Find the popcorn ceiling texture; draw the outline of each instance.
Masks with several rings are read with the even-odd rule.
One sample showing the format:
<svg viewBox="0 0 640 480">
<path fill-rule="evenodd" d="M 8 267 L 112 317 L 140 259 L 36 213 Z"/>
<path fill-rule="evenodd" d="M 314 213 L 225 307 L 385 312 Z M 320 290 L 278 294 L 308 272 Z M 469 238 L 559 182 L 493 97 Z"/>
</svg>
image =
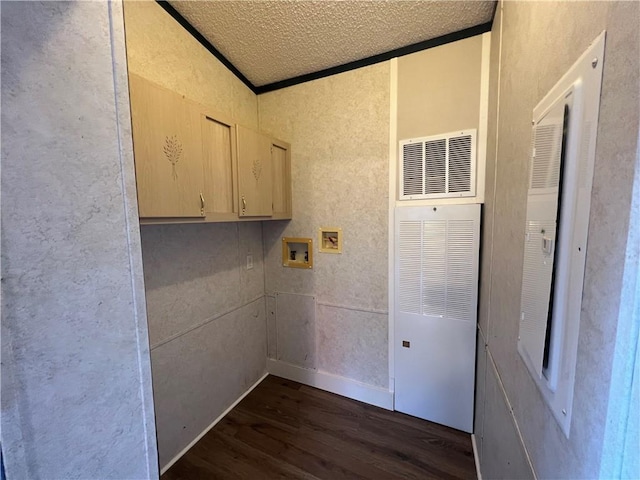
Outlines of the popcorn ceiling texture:
<svg viewBox="0 0 640 480">
<path fill-rule="evenodd" d="M 203 35 L 255 85 L 259 86 L 350 62 L 491 21 L 495 2 L 489 1 L 456 2 L 446 1 L 293 1 L 217 1 L 211 2 L 171 1 L 171 5 Z"/>
</svg>

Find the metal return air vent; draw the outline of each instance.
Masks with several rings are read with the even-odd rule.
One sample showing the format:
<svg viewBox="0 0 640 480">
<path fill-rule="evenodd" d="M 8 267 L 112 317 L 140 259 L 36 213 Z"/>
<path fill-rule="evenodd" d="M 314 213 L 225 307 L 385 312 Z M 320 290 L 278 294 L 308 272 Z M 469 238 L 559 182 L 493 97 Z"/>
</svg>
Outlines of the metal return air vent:
<svg viewBox="0 0 640 480">
<path fill-rule="evenodd" d="M 402 160 L 400 166 L 400 200 L 463 197 L 475 197 L 476 157 L 476 129 L 400 141 L 400 156 Z"/>
</svg>

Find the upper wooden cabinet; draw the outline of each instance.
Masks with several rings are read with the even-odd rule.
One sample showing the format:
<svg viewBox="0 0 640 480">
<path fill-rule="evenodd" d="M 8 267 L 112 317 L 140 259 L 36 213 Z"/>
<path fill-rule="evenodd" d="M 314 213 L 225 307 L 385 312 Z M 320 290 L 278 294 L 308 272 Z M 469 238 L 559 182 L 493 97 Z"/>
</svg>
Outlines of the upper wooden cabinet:
<svg viewBox="0 0 640 480">
<path fill-rule="evenodd" d="M 238 191 L 239 213 L 240 217 L 268 217 L 273 220 L 292 218 L 291 182 L 291 147 L 289 143 L 276 139 L 243 126 L 237 125 L 238 174 Z"/>
<path fill-rule="evenodd" d="M 239 216 L 244 217 L 272 216 L 273 210 L 272 200 L 273 196 L 272 162 L 270 149 L 271 145 L 269 137 L 237 124 L 238 184 Z"/>
<path fill-rule="evenodd" d="M 204 166 L 205 215 L 207 221 L 231 221 L 238 220 L 238 201 L 236 193 L 237 164 L 236 157 L 236 131 L 232 122 L 210 112 L 206 112 L 202 117 L 202 147 Z"/>
<path fill-rule="evenodd" d="M 273 194 L 272 203 L 273 206 L 272 219 L 292 219 L 291 180 L 291 149 L 290 144 L 272 138 L 270 141 L 270 153 L 272 168 L 272 190 Z"/>
<path fill-rule="evenodd" d="M 133 139 L 138 195 L 139 213 L 140 217 L 204 217 L 204 186 L 200 111 L 197 105 L 186 100 L 182 96 L 149 82 L 138 76 L 131 74 L 129 78 Z"/>
<path fill-rule="evenodd" d="M 139 209 L 141 223 L 225 222 L 245 220 L 291 219 L 291 168 L 290 145 L 248 128 L 236 125 L 232 120 L 134 74 L 129 74 L 133 137 Z"/>
</svg>

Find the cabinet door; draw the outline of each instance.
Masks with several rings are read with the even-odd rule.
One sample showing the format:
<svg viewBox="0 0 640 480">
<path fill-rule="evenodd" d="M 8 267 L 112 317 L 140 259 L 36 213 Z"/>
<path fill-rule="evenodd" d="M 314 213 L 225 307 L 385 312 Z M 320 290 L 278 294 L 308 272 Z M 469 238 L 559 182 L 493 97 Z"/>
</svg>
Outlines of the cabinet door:
<svg viewBox="0 0 640 480">
<path fill-rule="evenodd" d="M 238 176 L 238 187 L 239 217 L 246 217 L 271 216 L 273 211 L 272 204 L 272 170 L 270 150 L 270 138 L 245 127 L 237 125 L 237 134 Z"/>
<path fill-rule="evenodd" d="M 139 217 L 204 217 L 204 211 L 202 203 L 203 184 L 203 171 L 201 137 L 200 114 L 198 106 L 186 100 L 181 96 L 135 75 L 130 75 L 129 79 L 134 152 L 138 193 Z"/>
<path fill-rule="evenodd" d="M 291 183 L 291 153 L 290 144 L 276 139 L 271 139 L 271 152 L 273 192 L 273 219 L 292 219 Z"/>
<path fill-rule="evenodd" d="M 206 221 L 233 221 L 238 219 L 238 199 L 236 193 L 236 133 L 232 123 L 217 116 L 207 114 L 202 117 L 202 142 L 204 169 L 204 193 Z"/>
</svg>

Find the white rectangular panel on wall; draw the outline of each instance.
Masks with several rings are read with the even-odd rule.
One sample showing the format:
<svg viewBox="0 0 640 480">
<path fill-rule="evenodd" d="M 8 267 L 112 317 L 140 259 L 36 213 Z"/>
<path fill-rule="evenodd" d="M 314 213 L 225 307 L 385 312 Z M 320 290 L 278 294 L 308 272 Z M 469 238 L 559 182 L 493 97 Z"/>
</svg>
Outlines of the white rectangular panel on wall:
<svg viewBox="0 0 640 480">
<path fill-rule="evenodd" d="M 404 200 L 446 198 L 457 197 L 474 197 L 476 190 L 476 129 L 400 141 L 400 190 L 399 199 Z"/>
<path fill-rule="evenodd" d="M 395 212 L 395 296 L 395 409 L 402 412 L 469 432 L 473 430 L 473 414 L 479 249 L 480 204 L 465 205 L 445 205 L 434 207 L 398 207 Z"/>
<path fill-rule="evenodd" d="M 520 327 L 518 343 L 518 347 L 526 362 L 539 378 L 542 376 L 549 309 L 549 301 L 555 252 L 556 236 L 556 222 L 559 198 L 564 116 L 565 102 L 560 102 L 546 114 L 533 129 L 527 205 L 527 211 L 521 301 Z"/>
<path fill-rule="evenodd" d="M 276 350 L 277 360 L 308 369 L 316 369 L 316 345 L 315 322 L 315 297 L 308 295 L 281 293 L 276 293 Z"/>
<path fill-rule="evenodd" d="M 605 36 L 603 32 L 589 48 L 534 109 L 525 231 L 520 317 L 519 322 L 518 351 L 550 409 L 567 437 L 570 431 L 578 339 L 586 255 L 591 195 Z"/>
</svg>

